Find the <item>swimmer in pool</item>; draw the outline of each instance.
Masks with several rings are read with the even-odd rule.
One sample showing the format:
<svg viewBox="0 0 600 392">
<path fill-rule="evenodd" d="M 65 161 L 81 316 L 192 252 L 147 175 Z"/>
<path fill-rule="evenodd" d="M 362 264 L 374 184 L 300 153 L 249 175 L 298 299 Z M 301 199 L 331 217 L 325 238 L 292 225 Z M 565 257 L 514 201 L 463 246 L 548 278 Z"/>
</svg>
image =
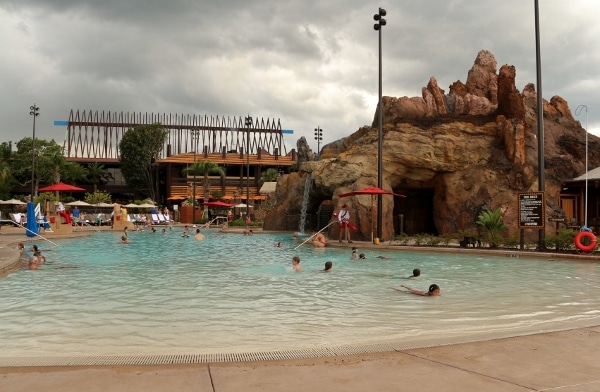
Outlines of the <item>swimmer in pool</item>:
<svg viewBox="0 0 600 392">
<path fill-rule="evenodd" d="M 32 257 L 31 257 L 29 262 L 28 265 L 28 269 L 33 270 L 37 270 L 39 267 L 41 260 L 40 258 L 41 254 L 39 251 L 36 251 Z"/>
<path fill-rule="evenodd" d="M 313 246 L 318 248 L 325 247 L 326 247 L 327 244 L 325 236 L 320 232 L 319 231 L 314 237 L 312 241 Z"/>
<path fill-rule="evenodd" d="M 327 261 L 325 264 L 325 268 L 322 270 L 316 270 L 316 272 L 330 272 L 332 269 L 332 263 L 331 261 Z"/>
<path fill-rule="evenodd" d="M 360 253 L 359 258 L 360 259 L 366 259 L 366 255 L 364 253 Z"/>
<path fill-rule="evenodd" d="M 300 265 L 300 257 L 298 256 L 294 256 L 292 260 L 293 267 L 293 271 L 298 272 L 303 271 L 303 269 Z"/>
<path fill-rule="evenodd" d="M 195 233 L 194 238 L 196 241 L 201 241 L 205 239 L 205 236 L 201 233 L 199 228 L 197 228 Z"/>
<path fill-rule="evenodd" d="M 436 284 L 431 284 L 427 292 L 410 288 L 410 287 L 403 285 L 400 286 L 402 287 L 408 290 L 409 291 L 407 291 L 400 289 L 394 288 L 395 290 L 403 292 L 421 296 L 440 296 L 440 289 L 438 285 Z"/>
<path fill-rule="evenodd" d="M 413 279 L 419 277 L 421 273 L 420 270 L 421 269 L 415 268 L 413 271 L 412 275 L 406 278 L 407 279 Z"/>
<path fill-rule="evenodd" d="M 131 242 L 128 238 L 127 236 L 123 235 L 121 238 L 121 243 L 129 243 Z"/>
<path fill-rule="evenodd" d="M 351 258 L 353 260 L 357 260 L 359 258 L 358 251 L 357 247 L 353 246 L 355 247 L 352 247 L 352 251 Z"/>
</svg>

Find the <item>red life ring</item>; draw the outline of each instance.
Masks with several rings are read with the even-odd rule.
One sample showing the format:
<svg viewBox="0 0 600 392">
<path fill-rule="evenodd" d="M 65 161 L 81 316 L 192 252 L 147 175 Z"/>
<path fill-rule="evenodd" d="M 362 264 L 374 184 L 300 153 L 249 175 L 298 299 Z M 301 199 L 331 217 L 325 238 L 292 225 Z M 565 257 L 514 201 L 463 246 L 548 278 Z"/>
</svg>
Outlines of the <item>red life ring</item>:
<svg viewBox="0 0 600 392">
<path fill-rule="evenodd" d="M 597 244 L 597 240 L 596 236 L 592 233 L 588 231 L 582 231 L 577 234 L 574 239 L 574 243 L 577 248 L 581 251 L 585 252 L 589 252 L 593 250 L 596 246 Z M 582 239 L 585 238 L 589 238 L 590 242 L 587 246 L 582 244 Z"/>
</svg>

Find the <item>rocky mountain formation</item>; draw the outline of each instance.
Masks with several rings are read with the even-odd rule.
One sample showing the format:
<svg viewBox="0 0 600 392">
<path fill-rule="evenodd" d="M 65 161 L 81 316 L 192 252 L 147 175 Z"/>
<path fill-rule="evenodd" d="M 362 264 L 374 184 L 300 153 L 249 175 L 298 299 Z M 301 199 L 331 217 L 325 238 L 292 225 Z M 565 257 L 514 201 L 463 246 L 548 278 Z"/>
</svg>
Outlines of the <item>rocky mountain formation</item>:
<svg viewBox="0 0 600 392">
<path fill-rule="evenodd" d="M 439 87 L 435 78 L 431 77 L 420 97 L 383 97 L 383 188 L 407 195 L 406 199 L 383 195 L 383 239 L 389 239 L 400 232 L 446 234 L 477 229 L 476 220 L 482 209 L 504 208 L 504 221 L 512 232 L 518 230 L 517 198 L 519 193 L 538 191 L 536 92 L 533 84 L 527 84 L 521 92 L 515 86 L 515 66 L 503 65 L 498 72 L 496 61 L 492 53 L 482 50 L 477 56 L 465 83 L 455 81 L 447 93 Z M 319 159 L 314 160 L 304 138 L 298 140 L 299 172 L 283 176 L 277 186 L 277 205 L 265 216 L 266 229 L 296 230 L 307 176 L 311 176 L 313 184 L 308 205 L 308 214 L 316 214 L 322 205 L 332 204 L 336 210 L 344 203 L 348 204 L 354 223 L 360 228 L 354 239 L 370 240 L 372 223 L 371 198 L 367 196 L 339 198 L 339 194 L 377 185 L 378 115 L 376 111 L 372 125 L 363 127 L 347 137 L 325 146 Z M 548 217 L 557 209 L 562 182 L 585 173 L 585 132 L 562 97 L 554 96 L 548 101 L 544 100 L 544 125 L 546 212 Z M 589 169 L 600 166 L 600 139 L 590 134 L 588 138 Z M 337 239 L 338 225 L 334 224 L 328 228 L 329 237 Z"/>
</svg>

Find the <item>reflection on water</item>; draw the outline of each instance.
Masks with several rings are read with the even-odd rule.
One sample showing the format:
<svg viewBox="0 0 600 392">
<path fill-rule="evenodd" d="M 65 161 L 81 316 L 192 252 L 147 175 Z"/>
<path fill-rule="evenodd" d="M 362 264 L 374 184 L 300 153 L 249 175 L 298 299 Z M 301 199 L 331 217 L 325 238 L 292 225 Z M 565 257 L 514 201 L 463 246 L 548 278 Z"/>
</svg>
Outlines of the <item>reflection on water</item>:
<svg viewBox="0 0 600 392">
<path fill-rule="evenodd" d="M 90 238 L 58 241 L 59 247 L 46 254 L 55 267 L 39 271 L 23 270 L 0 279 L 0 356 L 115 354 L 204 353 L 278 350 L 350 344 L 444 338 L 467 335 L 521 334 L 597 323 L 600 319 L 600 301 L 597 263 L 500 257 L 393 252 L 390 259 L 377 259 L 383 252 L 365 251 L 368 260 L 352 261 L 349 249 L 314 249 L 306 245 L 295 251 L 291 235 L 263 235 L 245 236 L 205 230 L 206 242 L 181 237 L 179 228 L 166 233 L 134 232 L 129 234 L 130 244 L 119 244 L 120 233 L 94 233 Z M 432 282 L 441 286 L 441 297 L 431 298 L 409 295 L 390 289 L 404 284 L 425 290 Z M 304 272 L 292 273 L 291 258 L 300 255 Z M 410 275 L 413 268 L 421 268 L 420 279 L 407 281 L 393 277 Z M 334 263 L 330 273 L 315 272 L 328 260 Z M 283 249 L 273 246 L 279 241 L 284 243 Z M 54 268 L 58 265 L 78 268 Z"/>
</svg>

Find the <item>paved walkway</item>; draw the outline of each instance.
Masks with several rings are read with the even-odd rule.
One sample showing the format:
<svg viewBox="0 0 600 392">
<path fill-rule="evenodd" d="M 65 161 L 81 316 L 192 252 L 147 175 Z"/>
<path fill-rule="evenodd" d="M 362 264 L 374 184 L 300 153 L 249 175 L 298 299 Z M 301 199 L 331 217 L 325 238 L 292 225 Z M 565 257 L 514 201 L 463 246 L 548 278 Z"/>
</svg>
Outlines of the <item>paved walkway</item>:
<svg viewBox="0 0 600 392">
<path fill-rule="evenodd" d="M 380 353 L 297 360 L 180 365 L 54 367 L 0 367 L 0 391 L 5 392 L 30 391 L 42 390 L 46 392 L 94 391 L 197 391 L 201 392 L 258 391 L 342 391 L 346 392 L 361 391 L 513 391 L 590 392 L 600 390 L 600 326 L 565 331 L 463 344 Z M 0 265 L 19 255 L 8 243 L 25 240 L 25 235 L 9 234 L 3 227 L 0 236 Z M 371 244 L 359 243 L 362 249 Z"/>
</svg>

